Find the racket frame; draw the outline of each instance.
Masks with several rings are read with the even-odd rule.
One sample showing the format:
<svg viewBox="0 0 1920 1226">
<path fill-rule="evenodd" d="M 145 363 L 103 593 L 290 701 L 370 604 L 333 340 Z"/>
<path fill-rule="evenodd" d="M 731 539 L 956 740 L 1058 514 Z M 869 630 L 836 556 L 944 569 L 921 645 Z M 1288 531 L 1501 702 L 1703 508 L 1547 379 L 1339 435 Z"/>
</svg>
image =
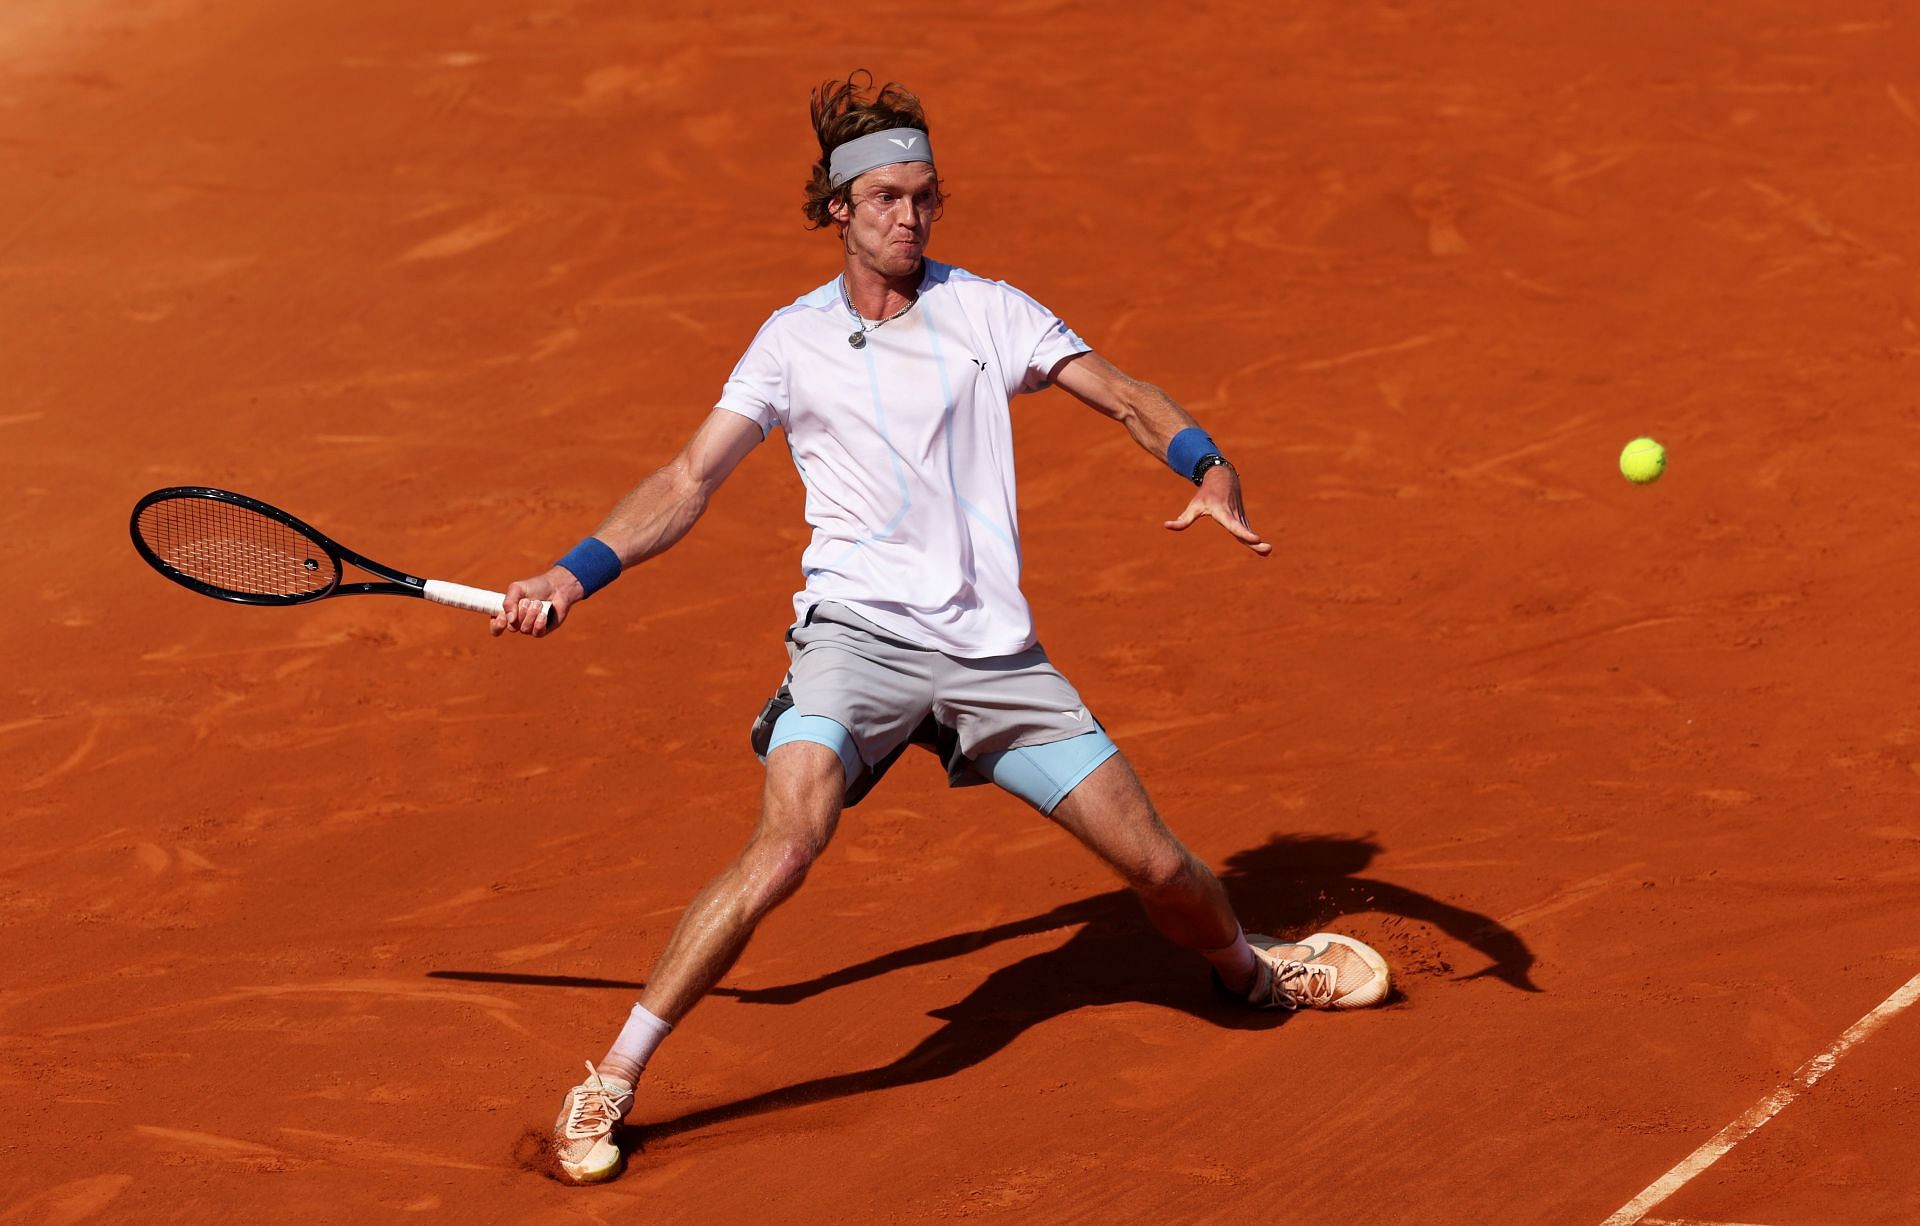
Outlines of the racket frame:
<svg viewBox="0 0 1920 1226">
<path fill-rule="evenodd" d="M 172 486 L 150 492 L 136 503 L 129 520 L 130 536 L 139 555 L 164 577 L 202 595 L 234 603 L 268 606 L 300 605 L 340 595 L 371 594 L 411 596 L 491 615 L 499 612 L 505 598 L 501 593 L 415 576 L 377 562 L 346 547 L 299 518 L 271 504 L 231 491 L 209 486 Z M 181 499 L 197 499 L 233 505 L 280 523 L 307 539 L 325 555 L 333 567 L 331 582 L 312 591 L 280 594 L 247 593 L 209 584 L 178 569 L 151 549 L 140 529 L 141 512 L 156 503 Z M 380 577 L 381 581 L 343 582 L 343 563 Z M 542 601 L 542 621 L 550 619 L 550 605 Z"/>
</svg>

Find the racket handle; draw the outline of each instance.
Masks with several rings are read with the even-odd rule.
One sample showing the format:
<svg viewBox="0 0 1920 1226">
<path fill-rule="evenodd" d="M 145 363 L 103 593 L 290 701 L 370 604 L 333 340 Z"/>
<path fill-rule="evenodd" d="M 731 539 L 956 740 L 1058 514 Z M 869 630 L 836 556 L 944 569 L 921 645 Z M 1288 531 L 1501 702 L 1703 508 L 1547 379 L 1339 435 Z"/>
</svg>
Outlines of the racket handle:
<svg viewBox="0 0 1920 1226">
<path fill-rule="evenodd" d="M 429 600 L 453 607 L 481 613 L 491 616 L 501 613 L 505 606 L 505 597 L 503 593 L 440 580 L 424 580 L 424 595 Z M 541 616 L 543 624 L 550 619 L 551 605 L 541 601 Z"/>
</svg>

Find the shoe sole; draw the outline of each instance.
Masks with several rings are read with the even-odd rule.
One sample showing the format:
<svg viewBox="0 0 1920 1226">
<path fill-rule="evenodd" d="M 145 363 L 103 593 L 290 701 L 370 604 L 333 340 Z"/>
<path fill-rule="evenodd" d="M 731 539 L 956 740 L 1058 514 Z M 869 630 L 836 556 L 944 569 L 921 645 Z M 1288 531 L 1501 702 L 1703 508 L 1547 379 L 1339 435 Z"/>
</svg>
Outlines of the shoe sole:
<svg viewBox="0 0 1920 1226">
<path fill-rule="evenodd" d="M 1324 951 L 1325 946 L 1340 945 L 1360 958 L 1374 974 L 1375 978 L 1361 991 L 1339 997 L 1326 1007 L 1337 1010 L 1355 1009 L 1373 1006 L 1384 1000 L 1391 990 L 1391 979 L 1388 965 L 1383 956 L 1369 946 L 1353 938 L 1331 933 L 1316 933 L 1303 938 L 1299 943 L 1317 947 Z"/>
<path fill-rule="evenodd" d="M 603 1167 L 581 1167 L 576 1169 L 565 1163 L 556 1163 L 565 1179 L 572 1183 L 580 1185 L 589 1185 L 610 1181 L 622 1172 L 626 1156 L 622 1153 L 616 1156 L 611 1163 Z"/>
</svg>

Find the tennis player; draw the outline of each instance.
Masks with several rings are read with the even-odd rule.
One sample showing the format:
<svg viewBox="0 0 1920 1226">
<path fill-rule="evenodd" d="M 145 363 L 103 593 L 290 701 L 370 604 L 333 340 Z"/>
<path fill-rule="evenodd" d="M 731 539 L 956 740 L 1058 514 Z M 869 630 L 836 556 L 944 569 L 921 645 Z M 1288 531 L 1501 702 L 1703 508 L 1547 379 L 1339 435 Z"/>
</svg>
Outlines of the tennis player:
<svg viewBox="0 0 1920 1226">
<path fill-rule="evenodd" d="M 1157 929 L 1211 963 L 1217 989 L 1255 1009 L 1350 1008 L 1376 1004 L 1388 994 L 1389 970 L 1377 952 L 1352 938 L 1318 933 L 1293 943 L 1243 933 L 1217 877 L 1166 829 L 1130 765 L 1038 643 L 1021 580 L 1010 399 L 1055 384 L 1114 421 L 1195 490 L 1169 530 L 1210 519 L 1259 557 L 1272 548 L 1249 524 L 1236 471 L 1205 431 L 1162 390 L 1124 375 L 1032 297 L 926 256 L 943 197 L 924 111 L 912 93 L 858 72 L 813 91 L 811 112 L 820 148 L 804 206 L 812 226 L 836 233 L 844 250 L 841 274 L 770 315 L 727 380 L 717 405 L 678 455 L 623 497 L 596 531 L 540 576 L 513 583 L 492 631 L 542 635 L 565 623 L 575 605 L 683 538 L 738 463 L 776 427 L 782 430 L 806 488 L 805 515 L 813 530 L 787 641 L 791 667 L 752 729 L 753 747 L 766 766 L 761 816 L 743 851 L 700 892 L 680 919 L 610 1050 L 567 1095 L 551 1137 L 561 1170 L 578 1183 L 613 1178 L 623 1161 L 614 1129 L 632 1105 L 635 1083 L 658 1045 L 734 963 L 763 917 L 798 888 L 832 836 L 843 807 L 861 799 L 910 743 L 938 752 L 954 785 L 992 781 L 1069 830 L 1136 892 Z M 551 620 L 540 622 L 538 601 L 552 602 Z"/>
</svg>

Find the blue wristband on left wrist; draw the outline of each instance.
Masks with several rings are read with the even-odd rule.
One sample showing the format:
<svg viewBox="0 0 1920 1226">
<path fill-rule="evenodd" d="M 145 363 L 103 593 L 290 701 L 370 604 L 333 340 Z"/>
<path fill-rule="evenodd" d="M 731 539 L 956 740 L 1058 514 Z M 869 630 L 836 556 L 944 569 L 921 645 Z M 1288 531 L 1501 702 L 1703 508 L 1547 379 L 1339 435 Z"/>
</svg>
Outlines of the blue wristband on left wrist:
<svg viewBox="0 0 1920 1226">
<path fill-rule="evenodd" d="M 581 583 L 585 596 L 590 596 L 616 579 L 622 571 L 620 559 L 612 548 L 596 537 L 590 536 L 575 546 L 555 563 L 571 572 Z"/>
<path fill-rule="evenodd" d="M 1209 455 L 1219 454 L 1217 446 L 1204 430 L 1196 426 L 1186 428 L 1177 433 L 1169 443 L 1166 460 L 1169 466 L 1184 479 L 1193 480 L 1195 468 L 1201 459 Z"/>
</svg>

